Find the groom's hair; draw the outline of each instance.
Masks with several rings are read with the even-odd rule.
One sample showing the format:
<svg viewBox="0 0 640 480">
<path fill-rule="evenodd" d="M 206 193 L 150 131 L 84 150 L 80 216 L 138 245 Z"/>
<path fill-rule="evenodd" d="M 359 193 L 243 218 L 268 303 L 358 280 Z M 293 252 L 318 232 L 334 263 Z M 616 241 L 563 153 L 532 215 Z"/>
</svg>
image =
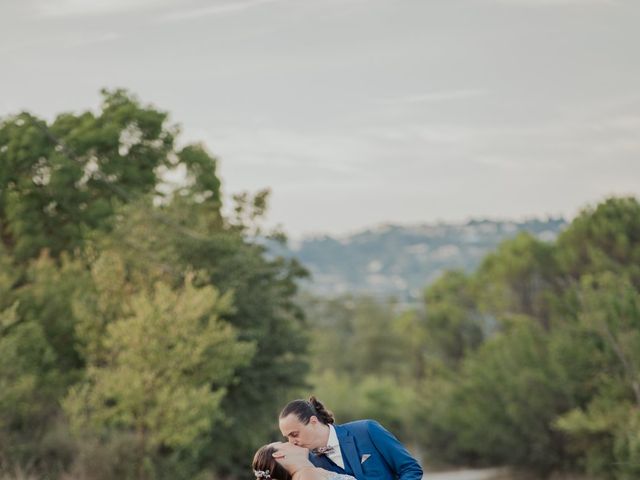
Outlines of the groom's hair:
<svg viewBox="0 0 640 480">
<path fill-rule="evenodd" d="M 320 422 L 326 425 L 336 423 L 332 412 L 326 409 L 326 408 L 315 396 L 311 396 L 309 400 L 299 399 L 289 402 L 283 409 L 280 414 L 280 418 L 284 418 L 291 414 L 295 414 L 298 419 L 304 424 L 308 424 L 312 416 L 316 416 Z"/>
</svg>

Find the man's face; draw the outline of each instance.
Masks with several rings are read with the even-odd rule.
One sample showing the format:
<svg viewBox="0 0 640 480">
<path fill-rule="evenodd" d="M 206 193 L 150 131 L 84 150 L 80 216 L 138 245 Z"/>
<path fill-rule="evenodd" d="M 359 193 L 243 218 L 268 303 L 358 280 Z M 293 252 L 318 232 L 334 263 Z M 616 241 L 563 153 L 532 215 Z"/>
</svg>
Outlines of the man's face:
<svg viewBox="0 0 640 480">
<path fill-rule="evenodd" d="M 312 416 L 307 424 L 302 423 L 295 414 L 291 414 L 279 420 L 279 427 L 282 434 L 290 443 L 310 449 L 316 448 L 324 446 L 323 440 L 326 444 L 326 438 L 323 438 L 322 424 L 318 421 L 317 417 Z"/>
</svg>

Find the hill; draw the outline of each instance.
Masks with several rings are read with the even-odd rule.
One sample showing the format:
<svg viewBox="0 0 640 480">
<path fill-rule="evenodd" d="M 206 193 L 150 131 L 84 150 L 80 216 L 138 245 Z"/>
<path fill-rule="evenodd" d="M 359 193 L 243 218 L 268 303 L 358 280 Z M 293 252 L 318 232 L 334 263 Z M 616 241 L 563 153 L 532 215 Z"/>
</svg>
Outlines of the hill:
<svg viewBox="0 0 640 480">
<path fill-rule="evenodd" d="M 310 271 L 312 278 L 304 283 L 304 288 L 317 295 L 330 296 L 348 293 L 372 295 L 378 297 L 394 296 L 403 300 L 410 300 L 419 297 L 424 288 L 439 276 L 446 269 L 461 269 L 468 271 L 475 269 L 486 254 L 496 248 L 501 241 L 514 236 L 519 232 L 526 231 L 545 241 L 552 241 L 567 224 L 563 218 L 552 218 L 544 220 L 535 219 L 519 222 L 509 221 L 473 220 L 463 224 L 438 223 L 412 226 L 386 225 L 356 233 L 345 237 L 324 236 L 307 238 L 279 253 L 297 257 Z"/>
</svg>

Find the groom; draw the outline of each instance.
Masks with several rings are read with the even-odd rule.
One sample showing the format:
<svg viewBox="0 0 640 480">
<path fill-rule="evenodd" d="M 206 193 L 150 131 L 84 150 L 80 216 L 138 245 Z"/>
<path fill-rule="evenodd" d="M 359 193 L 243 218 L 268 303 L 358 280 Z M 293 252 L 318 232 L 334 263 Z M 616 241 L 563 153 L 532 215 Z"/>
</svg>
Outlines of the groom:
<svg viewBox="0 0 640 480">
<path fill-rule="evenodd" d="M 332 413 L 326 409 L 322 403 L 312 396 L 308 401 L 300 399 L 292 401 L 285 406 L 280 415 L 279 422 L 280 430 L 290 443 L 310 449 L 309 459 L 315 466 L 339 473 L 355 476 L 357 480 L 421 480 L 423 473 L 422 468 L 401 443 L 377 422 L 372 420 L 360 420 L 340 425 L 334 425 L 334 418 Z"/>
</svg>

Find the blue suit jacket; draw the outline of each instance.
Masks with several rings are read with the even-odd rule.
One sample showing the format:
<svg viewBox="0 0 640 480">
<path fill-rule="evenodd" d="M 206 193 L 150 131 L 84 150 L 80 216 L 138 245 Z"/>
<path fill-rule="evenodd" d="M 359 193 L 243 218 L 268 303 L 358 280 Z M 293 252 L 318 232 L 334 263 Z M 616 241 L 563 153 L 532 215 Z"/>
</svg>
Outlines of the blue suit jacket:
<svg viewBox="0 0 640 480">
<path fill-rule="evenodd" d="M 421 480 L 423 475 L 422 468 L 403 445 L 388 431 L 377 422 L 372 420 L 360 420 L 341 425 L 334 425 L 339 442 L 342 456 L 346 467 L 342 469 L 324 455 L 317 456 L 310 453 L 309 459 L 315 466 L 340 473 L 344 473 L 355 476 L 357 480 L 371 480 L 375 479 L 386 480 Z"/>
</svg>

